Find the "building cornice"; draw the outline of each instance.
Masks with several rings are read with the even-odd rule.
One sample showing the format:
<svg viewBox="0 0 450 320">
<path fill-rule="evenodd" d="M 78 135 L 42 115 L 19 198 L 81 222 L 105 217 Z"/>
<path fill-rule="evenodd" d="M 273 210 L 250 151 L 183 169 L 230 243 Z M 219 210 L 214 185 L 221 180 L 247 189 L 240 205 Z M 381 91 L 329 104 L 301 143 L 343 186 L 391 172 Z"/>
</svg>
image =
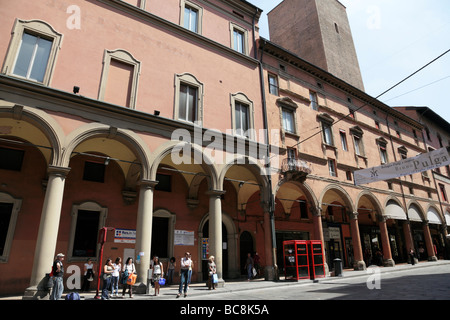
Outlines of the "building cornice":
<svg viewBox="0 0 450 320">
<path fill-rule="evenodd" d="M 322 69 L 299 57 L 295 54 L 262 37 L 258 39 L 258 46 L 260 50 L 292 65 L 297 68 L 306 72 L 336 88 L 345 92 L 360 100 L 369 106 L 375 107 L 396 118 L 422 131 L 423 125 L 391 107 L 385 104 L 361 90 L 353 86 L 341 79 Z"/>
<path fill-rule="evenodd" d="M 121 0 L 95 0 L 94 3 L 101 3 L 115 9 L 119 12 L 122 12 L 128 15 L 144 21 L 148 23 L 164 29 L 190 41 L 196 42 L 200 45 L 205 46 L 213 50 L 217 50 L 233 59 L 237 59 L 252 64 L 255 68 L 259 62 L 250 56 L 242 54 L 233 49 L 187 29 L 177 24 L 171 22 L 133 5 Z"/>
</svg>

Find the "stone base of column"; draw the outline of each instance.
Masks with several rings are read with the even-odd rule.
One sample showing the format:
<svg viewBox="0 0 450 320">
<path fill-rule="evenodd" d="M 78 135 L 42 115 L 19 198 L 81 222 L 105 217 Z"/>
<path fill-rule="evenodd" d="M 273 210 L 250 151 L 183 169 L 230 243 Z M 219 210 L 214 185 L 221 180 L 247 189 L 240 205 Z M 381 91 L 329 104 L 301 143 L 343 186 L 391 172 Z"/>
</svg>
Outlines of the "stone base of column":
<svg viewBox="0 0 450 320">
<path fill-rule="evenodd" d="M 354 264 L 354 269 L 355 271 L 359 271 L 366 270 L 366 265 L 364 261 L 356 261 Z"/>
<path fill-rule="evenodd" d="M 22 298 L 22 300 L 49 300 L 51 290 L 43 289 L 37 286 L 33 286 L 26 289 Z"/>
<path fill-rule="evenodd" d="M 383 261 L 383 266 L 386 267 L 395 267 L 395 263 L 393 259 L 386 259 L 384 260 Z"/>
<path fill-rule="evenodd" d="M 135 283 L 133 286 L 133 295 L 134 293 L 139 294 L 147 294 L 147 285 L 141 282 L 142 283 Z"/>
<path fill-rule="evenodd" d="M 438 261 L 438 258 L 436 256 L 432 256 L 428 258 L 428 261 Z"/>
<path fill-rule="evenodd" d="M 265 266 L 264 271 L 264 276 L 266 281 L 274 281 L 276 280 L 275 269 L 273 266 Z"/>
</svg>

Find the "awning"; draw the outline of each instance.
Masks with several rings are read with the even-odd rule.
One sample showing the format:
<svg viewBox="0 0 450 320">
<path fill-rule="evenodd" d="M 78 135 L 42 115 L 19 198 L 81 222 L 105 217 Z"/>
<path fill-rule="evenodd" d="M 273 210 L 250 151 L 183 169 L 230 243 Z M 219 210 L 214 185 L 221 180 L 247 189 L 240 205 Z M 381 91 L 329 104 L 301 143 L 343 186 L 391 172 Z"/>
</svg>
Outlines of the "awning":
<svg viewBox="0 0 450 320">
<path fill-rule="evenodd" d="M 441 220 L 438 213 L 435 208 L 430 208 L 427 214 L 428 222 L 428 223 L 433 224 L 442 224 Z"/>
<path fill-rule="evenodd" d="M 444 216 L 445 216 L 445 219 L 447 227 L 449 227 L 450 225 L 450 213 L 446 212 Z"/>
<path fill-rule="evenodd" d="M 421 222 L 423 221 L 417 208 L 413 205 L 408 209 L 408 216 L 410 221 Z"/>
<path fill-rule="evenodd" d="M 388 203 L 385 210 L 385 217 L 388 219 L 403 220 L 407 220 L 407 218 L 405 213 L 403 209 L 397 203 L 393 202 L 388 202 Z"/>
</svg>

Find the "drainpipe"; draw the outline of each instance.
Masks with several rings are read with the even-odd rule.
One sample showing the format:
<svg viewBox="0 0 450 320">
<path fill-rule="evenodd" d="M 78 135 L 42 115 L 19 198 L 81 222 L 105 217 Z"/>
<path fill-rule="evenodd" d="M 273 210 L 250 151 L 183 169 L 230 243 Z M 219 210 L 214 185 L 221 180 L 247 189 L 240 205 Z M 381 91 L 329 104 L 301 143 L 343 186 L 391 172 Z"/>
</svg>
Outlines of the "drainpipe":
<svg viewBox="0 0 450 320">
<path fill-rule="evenodd" d="M 266 173 L 268 176 L 268 200 L 269 202 L 268 207 L 270 223 L 272 248 L 272 260 L 274 271 L 274 280 L 278 280 L 278 275 L 277 258 L 276 251 L 277 249 L 276 244 L 275 221 L 274 217 L 275 201 L 275 197 L 272 191 L 271 167 L 270 156 L 270 147 L 269 130 L 267 114 L 267 110 L 265 92 L 264 77 L 262 61 L 263 61 L 263 48 L 261 48 L 261 57 L 262 58 L 258 59 L 258 53 L 257 44 L 255 36 L 255 31 L 256 25 L 253 19 L 253 39 L 255 59 L 259 60 L 258 61 L 258 65 L 260 74 L 260 84 L 262 104 L 264 125 L 266 145 L 267 145 L 267 154 Z"/>
</svg>

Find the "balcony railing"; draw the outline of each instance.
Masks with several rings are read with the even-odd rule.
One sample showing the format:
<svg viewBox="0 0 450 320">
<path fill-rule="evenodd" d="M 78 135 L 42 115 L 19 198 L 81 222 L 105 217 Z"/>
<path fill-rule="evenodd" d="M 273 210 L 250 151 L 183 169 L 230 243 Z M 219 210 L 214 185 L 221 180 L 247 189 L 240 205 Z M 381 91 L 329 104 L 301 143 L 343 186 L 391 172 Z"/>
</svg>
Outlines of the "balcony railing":
<svg viewBox="0 0 450 320">
<path fill-rule="evenodd" d="M 281 172 L 288 178 L 292 180 L 302 180 L 306 179 L 307 175 L 311 173 L 311 170 L 308 165 L 306 161 L 287 158 L 289 159 L 283 159 L 281 165 Z"/>
</svg>

